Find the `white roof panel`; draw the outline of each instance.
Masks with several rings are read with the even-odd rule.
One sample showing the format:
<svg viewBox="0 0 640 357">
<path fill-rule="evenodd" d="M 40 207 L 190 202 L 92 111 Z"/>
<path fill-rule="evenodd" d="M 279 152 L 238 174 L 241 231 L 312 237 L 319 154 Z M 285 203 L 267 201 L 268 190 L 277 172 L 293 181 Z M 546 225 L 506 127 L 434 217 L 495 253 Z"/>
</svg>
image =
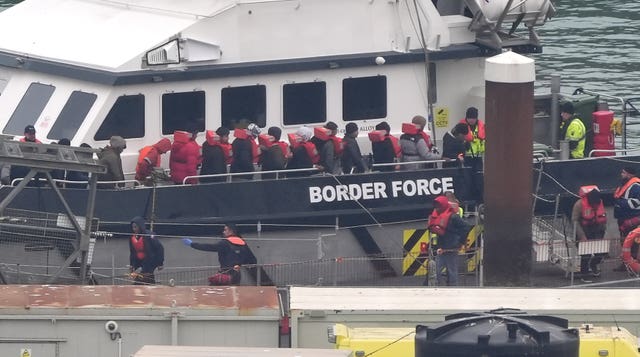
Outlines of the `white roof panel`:
<svg viewBox="0 0 640 357">
<path fill-rule="evenodd" d="M 235 4 L 235 0 L 96 0 L 27 0 L 0 13 L 0 33 L 9 34 L 0 37 L 0 50 L 35 57 L 116 70 L 131 60 L 197 22 L 231 7 Z"/>
</svg>

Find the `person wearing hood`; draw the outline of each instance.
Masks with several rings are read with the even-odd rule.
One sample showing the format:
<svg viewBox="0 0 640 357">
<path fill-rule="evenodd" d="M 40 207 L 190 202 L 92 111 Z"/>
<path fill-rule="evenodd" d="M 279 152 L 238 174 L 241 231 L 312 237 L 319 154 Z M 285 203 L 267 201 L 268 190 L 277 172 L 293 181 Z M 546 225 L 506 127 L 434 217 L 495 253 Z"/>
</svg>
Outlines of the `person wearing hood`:
<svg viewBox="0 0 640 357">
<path fill-rule="evenodd" d="M 437 244 L 433 244 L 436 251 L 436 269 L 438 285 L 446 285 L 453 286 L 457 285 L 458 279 L 458 251 L 464 248 L 466 241 L 466 236 L 470 229 L 469 225 L 463 221 L 461 217 L 452 208 L 448 198 L 444 195 L 440 195 L 434 199 L 433 205 L 434 209 L 428 220 L 428 228 L 431 233 L 436 234 Z"/>
<path fill-rule="evenodd" d="M 124 175 L 122 165 L 121 154 L 126 148 L 126 140 L 120 136 L 112 136 L 108 145 L 98 153 L 99 163 L 106 167 L 106 172 L 104 173 L 98 174 L 98 181 L 124 181 Z M 99 184 L 97 188 L 115 188 L 115 183 L 109 183 L 107 184 Z M 119 183 L 118 186 L 123 187 L 125 183 Z"/>
<path fill-rule="evenodd" d="M 183 184 L 184 179 L 189 176 L 196 176 L 198 173 L 198 167 L 201 162 L 201 150 L 200 145 L 195 141 L 198 133 L 197 128 L 190 131 L 176 131 L 174 134 L 174 141 L 171 148 L 170 157 L 170 172 L 171 180 L 176 184 Z M 197 184 L 198 180 L 194 178 L 186 180 L 186 184 Z"/>
<path fill-rule="evenodd" d="M 161 155 L 171 150 L 172 145 L 170 140 L 167 138 L 163 138 L 153 145 L 143 147 L 139 152 L 139 154 L 136 169 L 135 180 L 144 181 L 149 176 L 150 176 L 154 169 L 161 166 Z"/>
<path fill-rule="evenodd" d="M 161 270 L 164 264 L 164 247 L 153 232 L 149 231 L 146 227 L 146 222 L 144 218 L 138 216 L 131 219 L 131 225 L 133 233 L 129 241 L 130 255 L 130 276 L 134 278 L 134 285 L 144 285 L 155 284 L 155 276 L 154 274 L 156 269 Z"/>
<path fill-rule="evenodd" d="M 241 237 L 235 224 L 228 223 L 224 226 L 223 233 L 223 239 L 215 243 L 198 243 L 194 242 L 189 238 L 182 238 L 183 244 L 195 249 L 204 251 L 217 252 L 220 267 L 218 272 L 208 279 L 210 285 L 238 285 L 241 281 L 241 276 L 240 269 L 243 265 L 252 264 L 256 265 L 257 260 L 246 243 Z"/>
<path fill-rule="evenodd" d="M 310 141 L 313 135 L 313 131 L 310 127 L 302 126 L 295 132 L 295 137 L 298 141 L 291 144 L 292 157 L 288 164 L 287 169 L 291 170 L 296 169 L 300 169 L 313 168 L 315 163 L 317 163 L 320 158 L 315 145 Z M 286 177 L 303 177 L 312 175 L 315 171 L 302 171 L 298 172 L 289 172 Z"/>
</svg>

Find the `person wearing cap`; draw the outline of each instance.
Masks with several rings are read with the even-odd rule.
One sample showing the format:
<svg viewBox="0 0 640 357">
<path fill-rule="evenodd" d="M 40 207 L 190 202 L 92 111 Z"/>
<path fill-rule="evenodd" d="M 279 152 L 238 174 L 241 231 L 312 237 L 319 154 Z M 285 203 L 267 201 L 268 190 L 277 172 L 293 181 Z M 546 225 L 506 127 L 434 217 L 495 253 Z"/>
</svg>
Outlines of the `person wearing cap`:
<svg viewBox="0 0 640 357">
<path fill-rule="evenodd" d="M 451 206 L 448 198 L 444 195 L 440 195 L 434 199 L 433 204 L 434 208 L 428 220 L 428 230 L 437 236 L 437 243 L 432 243 L 432 247 L 436 249 L 436 269 L 438 285 L 456 286 L 458 282 L 458 252 L 465 247 L 467 233 L 469 232 L 470 227 L 454 210 Z"/>
<path fill-rule="evenodd" d="M 199 179 L 191 177 L 185 181 L 185 178 L 198 175 L 198 168 L 202 161 L 200 145 L 196 141 L 198 130 L 195 126 L 187 131 L 178 131 L 174 132 L 174 140 L 172 145 L 169 159 L 170 177 L 173 183 L 178 185 L 185 184 L 197 184 Z"/>
<path fill-rule="evenodd" d="M 20 141 L 23 142 L 42 143 L 36 138 L 36 131 L 34 126 L 32 125 L 27 125 L 24 130 L 24 137 L 21 138 Z"/>
<path fill-rule="evenodd" d="M 565 102 L 561 107 L 560 113 L 562 120 L 560 126 L 560 131 L 559 136 L 561 140 L 565 140 L 569 142 L 570 156 L 571 159 L 577 159 L 584 158 L 584 153 L 586 142 L 587 131 L 585 126 L 581 119 L 576 116 L 573 104 L 570 102 Z"/>
<path fill-rule="evenodd" d="M 152 174 L 154 168 L 158 168 L 161 167 L 161 155 L 171 150 L 172 144 L 169 138 L 163 138 L 153 145 L 143 147 L 139 152 L 138 161 L 137 161 L 135 177 L 136 180 L 143 181 Z"/>
<path fill-rule="evenodd" d="M 198 243 L 194 242 L 189 238 L 182 238 L 183 244 L 195 249 L 204 251 L 217 252 L 220 267 L 217 273 L 208 278 L 210 285 L 238 285 L 241 281 L 241 275 L 240 270 L 243 265 L 255 265 L 257 261 L 253 253 L 239 233 L 235 224 L 227 223 L 223 229 L 223 239 L 215 243 Z"/>
<path fill-rule="evenodd" d="M 607 220 L 606 214 L 600 191 L 598 186 L 581 186 L 579 193 L 580 197 L 575 203 L 572 210 L 571 218 L 575 231 L 575 235 L 576 243 L 590 240 L 603 239 L 605 235 Z M 580 272 L 581 278 L 583 282 L 590 282 L 588 275 L 590 272 L 593 277 L 600 277 L 600 272 L 599 265 L 605 255 L 601 253 L 581 255 Z"/>
<path fill-rule="evenodd" d="M 613 193 L 614 203 L 614 216 L 617 220 L 620 236 L 620 244 L 622 245 L 627 235 L 634 229 L 640 225 L 640 178 L 637 177 L 637 172 L 634 167 L 628 166 L 622 169 L 620 175 L 620 184 Z M 621 265 L 615 269 L 619 271 L 626 271 L 625 265 Z"/>
<path fill-rule="evenodd" d="M 418 133 L 414 134 L 403 133 L 400 137 L 401 159 L 402 162 L 426 161 L 440 159 L 441 156 L 438 154 L 431 142 L 429 135 L 424 131 L 427 121 L 423 116 L 417 115 L 412 118 L 412 122 L 418 129 Z M 403 170 L 415 170 L 423 168 L 424 164 L 409 164 L 401 166 Z"/>
<path fill-rule="evenodd" d="M 206 175 L 225 174 L 228 172 L 227 165 L 230 165 L 232 160 L 232 150 L 229 138 L 230 130 L 222 125 L 216 131 L 208 130 L 206 134 L 206 139 L 202 145 L 202 164 L 200 172 L 200 175 Z M 227 178 L 223 176 L 217 177 L 201 177 L 199 181 L 203 183 L 218 182 L 224 182 Z"/>
<path fill-rule="evenodd" d="M 257 164 L 259 160 L 260 152 L 256 140 L 261 131 L 259 127 L 254 123 L 250 123 L 245 130 L 246 136 L 244 137 L 240 137 L 236 136 L 232 144 L 232 151 L 233 159 L 229 170 L 233 173 L 252 172 L 254 171 L 254 163 Z M 234 176 L 232 180 L 245 180 L 252 179 L 254 175 L 243 175 L 239 176 Z"/>
<path fill-rule="evenodd" d="M 383 164 L 394 163 L 400 155 L 401 151 L 398 139 L 390 134 L 391 130 L 389 125 L 385 120 L 375 126 L 375 130 L 379 131 L 383 131 L 386 133 L 383 141 L 372 142 L 372 155 L 374 164 Z M 374 168 L 373 170 L 385 172 L 388 171 L 393 171 L 396 169 L 392 164 L 387 166 L 382 166 Z"/>
<path fill-rule="evenodd" d="M 469 107 L 466 111 L 465 118 L 461 119 L 459 123 L 466 125 L 468 129 L 467 133 L 465 136 L 465 145 L 466 149 L 465 156 L 465 165 L 474 169 L 474 171 L 482 171 L 483 164 L 482 160 L 485 152 L 485 125 L 483 121 L 478 118 L 478 109 L 474 107 Z"/>
<path fill-rule="evenodd" d="M 268 129 L 267 134 L 269 146 L 259 145 L 262 152 L 260 161 L 261 167 L 263 171 L 269 171 L 284 170 L 287 166 L 287 161 L 291 158 L 292 154 L 288 144 L 281 140 L 282 129 L 273 126 Z M 261 175 L 263 179 L 271 179 L 276 178 L 276 174 L 274 173 Z"/>
<path fill-rule="evenodd" d="M 109 144 L 98 153 L 99 163 L 106 167 L 106 172 L 104 173 L 98 174 L 98 181 L 124 181 L 124 175 L 122 165 L 121 154 L 126 148 L 126 140 L 120 136 L 112 136 L 110 139 Z M 98 184 L 98 188 L 108 189 L 109 188 L 115 188 L 116 184 L 113 183 Z M 125 184 L 121 182 L 117 185 L 122 188 Z"/>
<path fill-rule="evenodd" d="M 358 143 L 356 139 L 359 133 L 358 126 L 356 123 L 351 122 L 346 124 L 345 131 L 345 135 L 342 141 L 344 149 L 341 159 L 342 170 L 344 174 L 357 173 L 361 173 L 365 172 L 365 166 Z"/>
</svg>

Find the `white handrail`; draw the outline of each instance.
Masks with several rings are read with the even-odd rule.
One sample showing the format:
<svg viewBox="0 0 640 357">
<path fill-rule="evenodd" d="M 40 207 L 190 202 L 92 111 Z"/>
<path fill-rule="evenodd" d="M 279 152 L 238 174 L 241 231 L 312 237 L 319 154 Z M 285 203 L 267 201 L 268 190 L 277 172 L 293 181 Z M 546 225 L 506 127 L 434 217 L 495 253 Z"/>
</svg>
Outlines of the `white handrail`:
<svg viewBox="0 0 640 357">
<path fill-rule="evenodd" d="M 594 149 L 589 152 L 589 157 L 593 157 L 594 152 L 595 153 L 612 153 L 616 154 L 618 153 L 622 153 L 626 154 L 630 152 L 636 152 L 640 151 L 640 148 L 635 148 L 633 149 Z"/>
<path fill-rule="evenodd" d="M 315 167 L 310 168 L 292 169 L 279 170 L 259 171 L 232 173 L 215 174 L 199 175 L 186 176 L 182 182 L 183 186 L 188 180 L 192 179 L 221 177 L 225 177 L 230 178 L 234 176 L 242 176 L 258 174 L 268 174 L 275 173 L 276 175 L 281 174 L 287 173 L 304 172 L 311 172 L 309 171 L 317 172 L 321 172 Z"/>
<path fill-rule="evenodd" d="M 142 185 L 140 181 L 133 179 L 128 180 L 108 181 L 97 181 L 97 185 L 104 184 L 114 184 L 116 185 L 122 183 L 126 185 L 128 183 L 133 183 L 134 187 Z M 70 180 L 54 179 L 53 181 L 57 183 L 70 184 L 88 184 L 90 181 L 78 181 Z M 16 178 L 11 181 L 11 186 L 17 186 L 15 185 L 20 182 L 25 178 Z M 36 180 L 46 182 L 48 181 L 46 179 L 38 178 L 32 178 L 31 181 L 35 181 Z"/>
<path fill-rule="evenodd" d="M 389 163 L 373 164 L 372 167 L 377 167 L 394 166 L 398 165 L 399 166 L 409 165 L 420 164 L 438 164 L 455 161 L 458 159 L 439 159 L 437 160 L 412 161 L 400 162 Z"/>
</svg>

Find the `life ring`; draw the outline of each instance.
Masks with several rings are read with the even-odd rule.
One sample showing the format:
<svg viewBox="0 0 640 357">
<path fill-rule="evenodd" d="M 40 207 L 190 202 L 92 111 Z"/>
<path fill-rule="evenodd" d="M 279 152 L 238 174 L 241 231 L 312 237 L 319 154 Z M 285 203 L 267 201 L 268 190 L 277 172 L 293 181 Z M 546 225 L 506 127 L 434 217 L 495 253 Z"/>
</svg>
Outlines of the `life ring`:
<svg viewBox="0 0 640 357">
<path fill-rule="evenodd" d="M 635 273 L 640 273 L 640 262 L 631 256 L 631 249 L 637 236 L 636 234 L 629 234 L 624 241 L 622 247 L 622 259 L 624 264 Z"/>
</svg>

